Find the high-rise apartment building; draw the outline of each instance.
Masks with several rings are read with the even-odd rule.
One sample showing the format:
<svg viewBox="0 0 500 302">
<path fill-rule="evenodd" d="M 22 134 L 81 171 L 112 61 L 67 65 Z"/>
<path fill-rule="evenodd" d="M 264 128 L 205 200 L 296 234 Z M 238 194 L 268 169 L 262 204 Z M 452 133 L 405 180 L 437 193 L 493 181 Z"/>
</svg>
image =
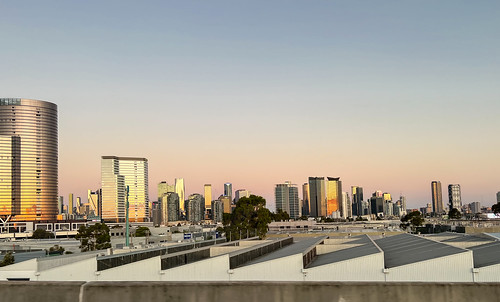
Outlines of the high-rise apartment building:
<svg viewBox="0 0 500 302">
<path fill-rule="evenodd" d="M 459 184 L 452 184 L 448 185 L 449 208 L 450 210 L 453 208 L 457 209 L 457 210 L 461 211 L 462 206 L 461 195 L 461 189 Z"/>
<path fill-rule="evenodd" d="M 175 192 L 175 185 L 170 185 L 165 181 L 160 181 L 162 182 L 158 183 L 158 200 L 160 200 L 164 194 L 165 194 L 168 192 Z"/>
<path fill-rule="evenodd" d="M 310 216 L 315 217 L 327 216 L 327 209 L 325 191 L 325 186 L 324 177 L 309 177 L 309 188 Z"/>
<path fill-rule="evenodd" d="M 444 210 L 444 208 L 442 198 L 441 182 L 439 181 L 432 181 L 431 183 L 432 203 L 432 209 L 434 214 L 443 214 Z"/>
<path fill-rule="evenodd" d="M 196 194 L 191 194 L 186 202 L 186 214 L 187 220 L 191 222 L 192 223 L 198 223 L 204 220 L 205 206 L 205 202 L 203 196 L 200 194 L 194 193 Z"/>
<path fill-rule="evenodd" d="M 58 214 L 62 214 L 63 212 L 63 204 L 64 206 L 63 196 L 59 196 L 58 203 Z"/>
<path fill-rule="evenodd" d="M 161 213 L 161 225 L 167 225 L 168 222 L 179 221 L 179 212 L 180 212 L 179 208 L 180 206 L 178 194 L 174 192 L 168 192 L 163 194 L 161 200 L 159 201 L 160 205 Z"/>
<path fill-rule="evenodd" d="M 327 193 L 327 217 L 333 217 L 335 212 L 339 213 L 335 216 L 340 218 L 340 207 L 342 203 L 342 183 L 339 178 L 327 177 L 327 187 L 326 185 Z"/>
<path fill-rule="evenodd" d="M 224 186 L 224 196 L 228 196 L 231 201 L 233 200 L 232 189 L 232 184 L 230 183 L 225 183 Z"/>
<path fill-rule="evenodd" d="M 185 188 L 184 179 L 182 178 L 176 178 L 175 181 L 175 193 L 177 193 L 179 197 L 180 207 L 180 211 L 185 211 L 185 204 L 184 206 L 185 200 Z"/>
<path fill-rule="evenodd" d="M 128 198 L 129 202 L 129 217 L 130 221 L 140 222 L 147 221 L 149 217 L 148 171 L 148 162 L 146 158 L 107 156 L 102 156 L 101 163 L 102 203 L 102 217 L 105 221 L 122 222 L 126 220 L 126 209 L 127 187 L 129 188 Z"/>
<path fill-rule="evenodd" d="M 302 210 L 302 215 L 305 216 L 309 216 L 310 214 L 310 207 L 309 185 L 308 183 L 304 183 L 302 186 L 303 193 Z"/>
<path fill-rule="evenodd" d="M 235 196 L 234 201 L 237 202 L 240 198 L 245 197 L 249 197 L 251 192 L 245 189 L 240 189 L 235 191 Z"/>
<path fill-rule="evenodd" d="M 16 98 L 0 98 L 0 216 L 3 220 L 20 221 L 53 220 L 57 219 L 58 209 L 58 136 L 57 105 L 44 101 Z"/>
<path fill-rule="evenodd" d="M 496 197 L 497 203 L 500 203 L 500 190 L 498 193 L 497 191 Z"/>
<path fill-rule="evenodd" d="M 212 217 L 213 223 L 221 223 L 223 219 L 224 207 L 224 205 L 222 201 L 218 200 L 213 200 L 211 204 L 212 213 Z"/>
<path fill-rule="evenodd" d="M 347 217 L 352 217 L 352 210 L 351 203 L 350 201 L 348 192 L 342 192 L 342 202 L 340 210 L 340 217 L 344 219 L 349 218 Z"/>
<path fill-rule="evenodd" d="M 277 184 L 275 188 L 275 194 L 276 210 L 280 209 L 285 212 L 287 212 L 292 219 L 299 219 L 299 206 L 298 189 L 297 185 L 293 185 L 288 181 L 283 184 Z"/>
<path fill-rule="evenodd" d="M 470 209 L 472 214 L 482 213 L 481 212 L 481 207 L 480 202 L 472 202 L 470 205 Z"/>
</svg>

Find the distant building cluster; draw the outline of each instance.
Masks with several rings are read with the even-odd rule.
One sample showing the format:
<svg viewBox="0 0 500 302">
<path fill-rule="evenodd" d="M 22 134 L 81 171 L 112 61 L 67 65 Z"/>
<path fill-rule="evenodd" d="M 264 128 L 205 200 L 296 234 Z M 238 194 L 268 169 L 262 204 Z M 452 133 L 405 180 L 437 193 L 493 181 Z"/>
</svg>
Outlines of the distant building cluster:
<svg viewBox="0 0 500 302">
<path fill-rule="evenodd" d="M 311 217 L 320 217 L 336 219 L 345 219 L 357 217 L 368 217 L 372 218 L 381 217 L 399 217 L 406 214 L 406 200 L 405 196 L 401 196 L 397 201 L 393 202 L 391 194 L 380 191 L 375 191 L 370 199 L 364 200 L 362 187 L 354 186 L 351 187 L 351 193 L 342 191 L 342 182 L 339 177 L 309 177 L 308 182 L 302 185 L 302 199 L 299 198 L 298 186 L 287 181 L 283 184 L 277 184 L 275 188 L 275 194 L 276 208 L 288 213 L 292 219 L 297 219 L 304 216 Z"/>
</svg>

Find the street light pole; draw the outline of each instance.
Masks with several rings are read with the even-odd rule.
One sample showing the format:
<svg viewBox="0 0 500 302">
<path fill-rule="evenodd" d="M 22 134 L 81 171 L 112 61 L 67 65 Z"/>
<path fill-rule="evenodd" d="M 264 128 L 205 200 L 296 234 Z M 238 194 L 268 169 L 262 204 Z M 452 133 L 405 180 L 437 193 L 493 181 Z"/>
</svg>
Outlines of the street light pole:
<svg viewBox="0 0 500 302">
<path fill-rule="evenodd" d="M 126 189 L 126 246 L 129 247 L 129 186 L 127 186 Z"/>
</svg>

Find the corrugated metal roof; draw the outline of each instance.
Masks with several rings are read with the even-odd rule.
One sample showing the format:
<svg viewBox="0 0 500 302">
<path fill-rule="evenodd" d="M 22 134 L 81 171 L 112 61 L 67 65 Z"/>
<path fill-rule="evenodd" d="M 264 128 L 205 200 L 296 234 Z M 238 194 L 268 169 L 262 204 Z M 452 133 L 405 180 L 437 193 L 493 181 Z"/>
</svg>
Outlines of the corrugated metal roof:
<svg viewBox="0 0 500 302">
<path fill-rule="evenodd" d="M 294 243 L 287 246 L 276 251 L 263 256 L 256 259 L 248 262 L 243 266 L 251 265 L 259 263 L 273 260 L 293 255 L 298 254 L 302 254 L 318 244 L 322 241 L 328 237 L 325 236 L 321 236 L 317 237 L 310 238 L 304 239 L 300 238 L 294 238 Z"/>
<path fill-rule="evenodd" d="M 308 268 L 315 267 L 337 262 L 348 260 L 361 257 L 378 253 L 381 253 L 380 249 L 373 243 L 366 234 L 363 239 L 359 238 L 358 242 L 366 242 L 363 245 L 356 247 L 349 248 L 320 255 L 310 264 Z"/>
<path fill-rule="evenodd" d="M 474 268 L 478 268 L 498 264 L 500 264 L 500 244 L 499 240 L 494 242 L 469 248 L 469 250 L 473 250 Z"/>
<path fill-rule="evenodd" d="M 457 237 L 449 239 L 448 239 L 441 241 L 441 242 L 445 243 L 450 242 L 492 242 L 495 240 L 473 235 L 462 235 Z"/>
<path fill-rule="evenodd" d="M 451 246 L 443 243 L 408 234 L 402 234 L 375 240 L 375 243 L 383 250 L 384 254 L 385 267 L 388 268 L 400 266 L 418 262 L 456 254 L 464 252 L 467 252 L 467 250 Z"/>
</svg>

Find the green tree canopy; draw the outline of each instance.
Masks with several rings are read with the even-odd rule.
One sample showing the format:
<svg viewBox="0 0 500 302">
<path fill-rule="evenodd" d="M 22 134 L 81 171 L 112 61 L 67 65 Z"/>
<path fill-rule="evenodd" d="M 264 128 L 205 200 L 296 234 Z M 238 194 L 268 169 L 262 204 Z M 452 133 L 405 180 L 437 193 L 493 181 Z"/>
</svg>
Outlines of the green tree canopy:
<svg viewBox="0 0 500 302">
<path fill-rule="evenodd" d="M 283 209 L 278 209 L 276 212 L 271 214 L 271 217 L 273 221 L 286 221 L 290 219 L 290 218 L 289 214 L 285 211 L 281 210 Z"/>
<path fill-rule="evenodd" d="M 53 238 L 55 237 L 53 233 L 45 230 L 43 229 L 36 229 L 33 233 L 32 238 L 35 239 L 48 239 Z"/>
<path fill-rule="evenodd" d="M 495 215 L 496 215 L 500 214 L 500 202 L 498 202 L 492 206 L 492 210 Z"/>
<path fill-rule="evenodd" d="M 135 236 L 138 237 L 145 237 L 151 234 L 150 229 L 147 227 L 143 226 L 139 226 L 136 230 L 135 232 Z"/>
<path fill-rule="evenodd" d="M 15 261 L 13 254 L 9 250 L 4 256 L 3 260 L 1 261 L 0 262 L 0 267 L 6 266 L 14 263 Z"/>
<path fill-rule="evenodd" d="M 244 197 L 239 199 L 232 213 L 223 215 L 223 228 L 218 231 L 226 232 L 226 237 L 232 240 L 236 240 L 240 239 L 240 233 L 243 238 L 248 234 L 251 236 L 259 236 L 261 239 L 264 238 L 268 230 L 268 225 L 271 221 L 271 212 L 265 207 L 266 201 L 262 196 L 251 195 L 248 197 Z"/>
<path fill-rule="evenodd" d="M 80 248 L 82 252 L 97 250 L 105 249 L 111 247 L 110 238 L 109 228 L 106 224 L 102 223 L 95 223 L 97 224 L 86 226 L 81 226 L 75 238 L 81 242 Z"/>
<path fill-rule="evenodd" d="M 449 218 L 452 219 L 459 219 L 463 216 L 462 215 L 458 209 L 454 208 L 452 208 L 448 214 Z"/>
<path fill-rule="evenodd" d="M 420 211 L 415 211 L 408 213 L 409 214 L 403 216 L 401 219 L 402 222 L 401 227 L 404 228 L 408 227 L 410 224 L 415 227 L 420 226 L 423 224 L 424 220 Z"/>
</svg>

